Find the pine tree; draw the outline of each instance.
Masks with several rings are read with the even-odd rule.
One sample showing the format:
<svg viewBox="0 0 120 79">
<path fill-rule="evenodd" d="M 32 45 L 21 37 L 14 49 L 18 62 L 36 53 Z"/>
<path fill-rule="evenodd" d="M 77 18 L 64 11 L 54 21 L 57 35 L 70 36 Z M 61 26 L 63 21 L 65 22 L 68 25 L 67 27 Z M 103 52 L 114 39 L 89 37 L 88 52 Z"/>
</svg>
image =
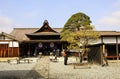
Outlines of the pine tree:
<svg viewBox="0 0 120 79">
<path fill-rule="evenodd" d="M 99 37 L 99 33 L 95 31 L 93 25 L 92 27 L 90 17 L 83 13 L 79 12 L 80 13 L 73 14 L 68 20 L 64 26 L 64 27 L 61 33 L 61 39 L 62 41 L 66 41 L 70 44 L 66 47 L 69 49 L 71 49 L 78 50 L 79 52 L 80 61 L 82 64 L 82 59 L 84 58 L 80 58 L 84 56 L 82 55 L 88 52 L 86 51 L 90 50 L 86 47 L 90 44 L 91 44 L 96 41 Z"/>
</svg>

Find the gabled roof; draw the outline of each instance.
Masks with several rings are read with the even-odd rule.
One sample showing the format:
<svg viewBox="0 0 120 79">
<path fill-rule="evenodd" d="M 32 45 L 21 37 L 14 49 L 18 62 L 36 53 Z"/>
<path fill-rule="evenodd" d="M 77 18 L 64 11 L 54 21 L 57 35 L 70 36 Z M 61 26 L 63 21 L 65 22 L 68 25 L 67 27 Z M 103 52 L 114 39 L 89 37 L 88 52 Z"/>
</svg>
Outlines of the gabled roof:
<svg viewBox="0 0 120 79">
<path fill-rule="evenodd" d="M 34 32 L 29 34 L 26 34 L 27 37 L 31 39 L 34 38 L 38 38 L 35 36 L 40 36 L 38 37 L 43 36 L 60 36 L 60 33 L 59 33 L 51 28 L 49 25 L 48 21 L 46 19 L 43 23 L 43 26 L 41 28 Z"/>
<path fill-rule="evenodd" d="M 9 34 L 15 37 L 20 41 L 29 40 L 29 38 L 25 35 L 27 34 L 31 34 L 38 30 L 40 28 L 14 28 L 12 32 Z M 62 28 L 54 28 L 52 29 L 59 33 L 61 32 Z"/>
<path fill-rule="evenodd" d="M 33 35 L 31 36 L 36 35 L 34 36 L 38 35 L 36 36 L 41 35 L 61 35 L 59 33 L 50 27 L 48 21 L 46 19 L 43 23 L 43 26 L 41 28 L 34 32 L 29 34 L 25 34 L 28 36 L 30 36 Z"/>
<path fill-rule="evenodd" d="M 34 32 L 35 33 L 47 32 L 51 32 L 58 33 L 58 32 L 52 29 L 49 25 L 48 21 L 46 19 L 43 23 L 43 26 L 41 28 Z"/>
<path fill-rule="evenodd" d="M 6 32 L 2 32 L 1 31 L 0 36 L 4 36 L 12 40 L 17 40 L 15 36 L 5 33 Z"/>
</svg>

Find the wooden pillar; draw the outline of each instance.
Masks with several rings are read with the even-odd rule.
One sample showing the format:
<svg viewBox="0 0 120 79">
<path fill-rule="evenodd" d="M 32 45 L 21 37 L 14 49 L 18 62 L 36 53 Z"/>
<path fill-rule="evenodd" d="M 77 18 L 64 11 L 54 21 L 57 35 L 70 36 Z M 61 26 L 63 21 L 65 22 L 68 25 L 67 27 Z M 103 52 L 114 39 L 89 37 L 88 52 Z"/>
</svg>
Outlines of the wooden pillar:
<svg viewBox="0 0 120 79">
<path fill-rule="evenodd" d="M 19 51 L 20 47 L 18 45 L 18 57 L 20 56 L 19 52 L 20 53 Z"/>
<path fill-rule="evenodd" d="M 103 64 L 103 54 L 105 54 L 105 44 L 102 44 L 101 49 L 101 64 Z"/>
<path fill-rule="evenodd" d="M 13 51 L 14 47 L 13 46 L 13 40 L 12 43 L 12 58 L 14 53 Z"/>
<path fill-rule="evenodd" d="M 10 54 L 9 49 L 10 45 L 10 41 L 9 40 L 8 49 L 8 58 Z"/>
<path fill-rule="evenodd" d="M 4 58 L 6 54 L 6 44 L 4 44 Z"/>
<path fill-rule="evenodd" d="M 103 44 L 102 47 L 102 52 L 104 55 L 105 51 L 105 44 Z"/>
<path fill-rule="evenodd" d="M 63 42 L 61 42 L 62 46 L 61 50 L 62 49 L 63 51 Z"/>
<path fill-rule="evenodd" d="M 4 51 L 4 57 L 6 57 L 7 51 L 7 44 L 5 44 Z"/>
<path fill-rule="evenodd" d="M 102 45 L 100 46 L 100 50 L 101 60 L 101 64 L 103 64 L 103 58 L 104 46 L 103 37 L 101 35 L 101 41 Z"/>
<path fill-rule="evenodd" d="M 30 43 L 28 43 L 28 58 L 30 55 Z"/>
<path fill-rule="evenodd" d="M 5 45 L 3 45 L 3 56 L 4 58 L 4 53 Z"/>
<path fill-rule="evenodd" d="M 2 57 L 2 50 L 0 50 L 0 57 Z"/>
<path fill-rule="evenodd" d="M 118 37 L 116 35 L 116 52 L 117 60 L 119 60 L 119 56 L 118 45 Z"/>
</svg>

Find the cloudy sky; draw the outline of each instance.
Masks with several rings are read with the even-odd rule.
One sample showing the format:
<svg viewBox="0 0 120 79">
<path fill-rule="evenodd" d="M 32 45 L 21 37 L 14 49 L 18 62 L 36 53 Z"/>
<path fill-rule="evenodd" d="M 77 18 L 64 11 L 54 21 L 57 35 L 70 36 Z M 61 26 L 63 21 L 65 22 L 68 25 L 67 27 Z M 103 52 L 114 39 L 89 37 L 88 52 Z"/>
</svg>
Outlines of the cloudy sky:
<svg viewBox="0 0 120 79">
<path fill-rule="evenodd" d="M 120 0 L 0 0 L 0 32 L 2 32 L 3 31 L 8 33 L 12 31 L 14 27 L 15 28 L 40 28 L 42 25 L 44 20 L 48 20 L 49 24 L 52 28 L 59 28 L 63 27 L 66 22 L 70 17 L 71 15 L 76 13 L 78 12 L 82 12 L 84 13 L 90 17 L 92 21 L 92 25 L 94 25 L 96 30 L 103 30 L 120 31 Z"/>
</svg>

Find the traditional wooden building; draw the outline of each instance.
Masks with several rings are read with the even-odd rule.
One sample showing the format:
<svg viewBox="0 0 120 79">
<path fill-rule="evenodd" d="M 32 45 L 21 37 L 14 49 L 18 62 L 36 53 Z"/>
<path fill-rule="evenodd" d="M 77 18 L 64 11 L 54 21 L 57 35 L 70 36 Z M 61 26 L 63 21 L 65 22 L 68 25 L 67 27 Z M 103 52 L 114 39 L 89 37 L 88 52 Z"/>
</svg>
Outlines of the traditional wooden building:
<svg viewBox="0 0 120 79">
<path fill-rule="evenodd" d="M 0 34 L 0 57 L 18 57 L 19 55 L 19 43 L 15 37 L 9 34 L 3 32 L 1 33 Z"/>
<path fill-rule="evenodd" d="M 61 51 L 64 47 L 64 42 L 60 40 L 60 33 L 62 29 L 63 28 L 51 28 L 47 20 L 45 20 L 41 28 L 14 28 L 13 31 L 9 34 L 2 32 L 0 35 L 0 57 L 7 57 L 24 56 L 34 56 L 34 54 L 39 54 L 39 52 L 42 52 L 43 55 L 49 55 L 55 48 L 55 50 L 58 49 Z M 118 59 L 120 55 L 120 32 L 112 31 L 98 31 L 100 34 L 100 38 L 93 44 L 92 44 L 89 46 L 90 50 L 88 53 L 88 59 L 90 62 L 93 61 L 97 63 L 102 63 L 102 53 L 106 53 L 106 57 L 110 59 Z"/>
<path fill-rule="evenodd" d="M 63 46 L 62 47 L 62 43 L 60 39 L 60 33 L 61 29 L 57 28 L 52 29 L 49 25 L 48 21 L 46 20 L 45 20 L 42 27 L 40 28 L 14 28 L 14 29 L 10 34 L 16 37 L 19 42 L 20 54 L 20 56 L 33 56 L 35 54 L 39 54 L 37 53 L 42 52 L 43 55 L 49 55 L 53 50 L 57 50 L 57 49 L 61 50 Z"/>
<path fill-rule="evenodd" d="M 89 46 L 90 50 L 88 53 L 88 58 L 89 62 L 100 63 L 100 64 L 104 62 L 102 61 L 103 59 L 103 54 L 104 54 L 106 58 L 111 59 L 119 59 L 120 57 L 120 32 L 112 31 L 97 31 L 100 33 L 100 37 L 97 42 L 96 42 L 93 44 Z"/>
</svg>

